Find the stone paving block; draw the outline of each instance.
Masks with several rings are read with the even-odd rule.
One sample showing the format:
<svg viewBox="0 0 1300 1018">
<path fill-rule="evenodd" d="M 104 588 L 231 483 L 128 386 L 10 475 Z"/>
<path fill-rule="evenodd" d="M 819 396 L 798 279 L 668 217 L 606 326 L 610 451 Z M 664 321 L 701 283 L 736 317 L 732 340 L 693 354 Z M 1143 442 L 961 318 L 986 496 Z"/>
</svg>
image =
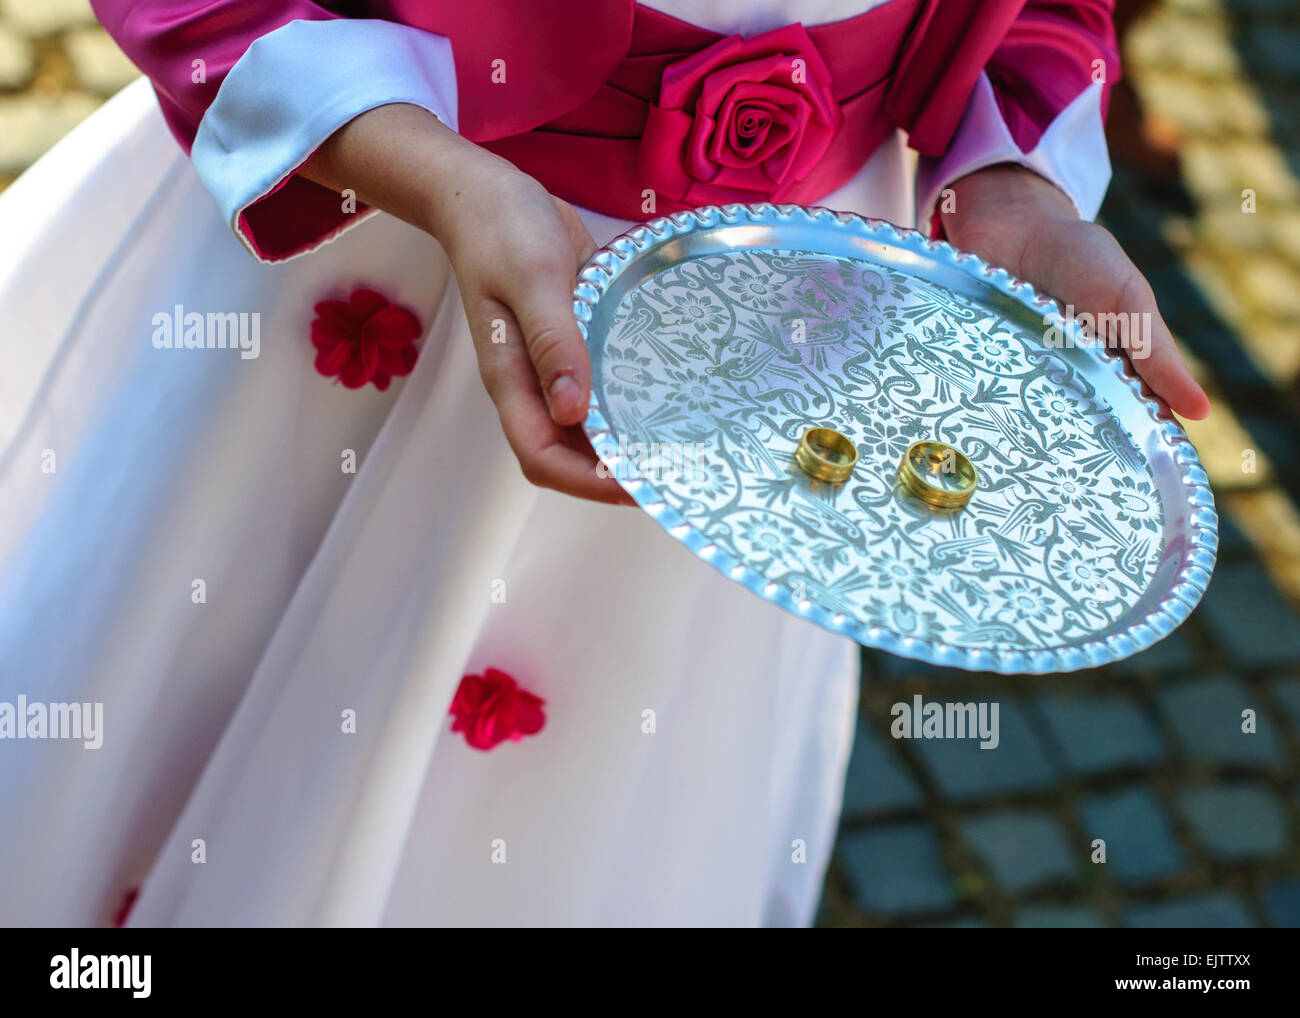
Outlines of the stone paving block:
<svg viewBox="0 0 1300 1018">
<path fill-rule="evenodd" d="M 1229 300 L 1236 301 L 1233 294 L 1215 295 L 1212 307 L 1200 289 L 1206 281 L 1202 278 L 1193 279 L 1190 268 L 1182 268 L 1177 275 L 1184 281 L 1160 296 L 1162 304 L 1175 301 L 1183 302 L 1200 313 L 1202 321 L 1183 324 L 1177 330 L 1178 337 L 1197 357 L 1214 365 L 1214 376 L 1221 386 L 1244 393 L 1256 390 L 1263 401 L 1268 399 L 1268 380 L 1251 358 L 1243 355 L 1241 345 L 1221 316 L 1220 306 Z M 1226 513 L 1220 517 L 1220 551 L 1223 561 L 1231 555 L 1249 555 L 1254 549 L 1244 532 L 1230 523 L 1224 524 Z M 1224 289 L 1231 290 L 1226 284 L 1222 284 Z"/>
<path fill-rule="evenodd" d="M 1275 475 L 1275 466 L 1266 454 L 1267 444 L 1248 432 L 1232 416 L 1213 414 L 1204 421 L 1189 421 L 1186 428 L 1216 494 L 1259 489 L 1271 482 Z M 1251 242 L 1258 247 L 1268 247 L 1261 223 L 1268 219 L 1257 215 L 1243 215 L 1237 206 L 1210 213 L 1216 218 L 1238 224 L 1231 243 L 1240 248 Z M 1225 497 L 1219 505 L 1220 512 L 1230 513 L 1236 522 L 1252 533 L 1258 533 L 1251 520 L 1241 515 L 1242 500 Z M 1227 232 L 1220 225 L 1206 223 L 1205 230 Z M 1249 452 L 1254 462 L 1244 458 Z"/>
<path fill-rule="evenodd" d="M 84 88 L 106 95 L 111 95 L 140 76 L 140 72 L 123 53 L 111 37 L 101 29 L 91 28 L 70 33 L 64 41 L 65 50 L 72 63 L 78 84 Z"/>
<path fill-rule="evenodd" d="M 1238 423 L 1253 439 L 1249 447 L 1257 449 L 1262 455 L 1266 453 L 1276 474 L 1290 474 L 1292 466 L 1300 455 L 1300 438 L 1292 425 L 1266 412 L 1262 413 L 1251 410 L 1242 410 Z M 1300 289 L 1295 286 L 1296 273 L 1293 268 L 1285 270 L 1288 293 L 1278 297 L 1296 303 L 1296 312 L 1300 314 Z M 1239 521 L 1248 533 L 1258 532 L 1250 519 L 1242 517 Z M 1260 285 L 1263 277 L 1255 275 L 1255 267 L 1252 263 L 1249 267 L 1249 277 L 1254 285 Z"/>
<path fill-rule="evenodd" d="M 897 916 L 947 909 L 955 905 L 955 896 L 949 876 L 940 858 L 938 843 L 929 828 L 919 822 L 884 826 L 870 830 L 849 832 L 841 836 L 837 851 L 843 872 L 858 907 L 864 912 L 879 916 Z"/>
<path fill-rule="evenodd" d="M 1190 288 L 1186 268 L 1169 254 L 1159 243 L 1154 243 L 1151 252 L 1140 257 L 1144 266 L 1143 273 L 1162 305 L 1162 312 L 1167 324 L 1178 339 L 1195 330 L 1204 328 L 1205 324 L 1197 313 L 1198 309 L 1181 300 L 1170 304 L 1167 309 L 1163 306 L 1166 299 L 1179 297 Z M 1117 210 L 1116 220 L 1113 232 L 1134 230 L 1137 224 L 1120 219 L 1123 210 Z M 1127 253 L 1138 249 L 1140 233 L 1135 233 L 1131 239 L 1126 236 L 1123 243 Z M 1121 167 L 1117 171 L 1117 177 L 1124 177 L 1125 171 Z"/>
<path fill-rule="evenodd" d="M 864 649 L 864 657 L 869 657 L 872 667 L 872 671 L 884 680 L 897 683 L 907 680 L 919 680 L 931 683 L 941 682 L 955 678 L 968 677 L 970 673 L 960 669 L 938 667 L 882 651 Z"/>
<path fill-rule="evenodd" d="M 1075 880 L 1078 875 L 1077 866 L 1064 832 L 1057 821 L 1045 813 L 1022 811 L 1006 811 L 964 820 L 960 826 L 963 837 L 1001 886 L 1014 893 L 1021 893 L 1054 881 Z"/>
<path fill-rule="evenodd" d="M 1011 698 L 989 698 L 982 702 L 999 703 L 999 741 L 996 748 L 981 749 L 977 739 L 905 739 L 905 745 L 919 755 L 928 771 L 944 794 L 957 799 L 966 799 L 1041 788 L 1050 785 L 1057 777 L 1057 770 L 1048 758 L 1023 709 Z M 932 697 L 926 702 L 941 702 Z"/>
<path fill-rule="evenodd" d="M 1129 670 L 1152 674 L 1161 674 L 1169 672 L 1182 672 L 1193 666 L 1197 659 L 1197 654 L 1185 632 L 1180 628 L 1153 646 L 1121 664 Z"/>
<path fill-rule="evenodd" d="M 1268 919 L 1274 926 L 1284 928 L 1300 928 L 1300 878 L 1292 877 L 1277 881 L 1268 887 L 1262 894 L 1264 909 Z"/>
<path fill-rule="evenodd" d="M 921 790 L 885 741 L 864 720 L 859 719 L 851 758 L 846 778 L 844 814 L 851 815 L 919 805 L 922 800 Z"/>
<path fill-rule="evenodd" d="M 1249 188 L 1277 203 L 1294 203 L 1300 196 L 1300 185 L 1291 174 L 1285 154 L 1275 144 L 1271 138 L 1245 138 L 1225 139 L 1219 138 L 1212 141 L 1220 147 L 1224 175 L 1219 178 L 1220 187 L 1227 181 L 1232 181 L 1230 192 L 1226 190 L 1217 192 L 1224 197 L 1233 192 L 1240 195 L 1240 189 Z M 1248 255 L 1233 267 L 1235 282 L 1249 285 L 1251 276 L 1259 268 L 1253 256 Z M 1208 188 L 1204 193 L 1215 193 L 1216 188 Z M 1232 252 L 1239 256 L 1242 252 Z"/>
<path fill-rule="evenodd" d="M 1270 132 L 1272 121 L 1265 102 L 1251 83 L 1243 79 L 1224 79 L 1213 83 L 1212 92 L 1212 102 L 1218 117 L 1218 129 L 1228 135 L 1252 137 L 1267 136 Z M 1246 218 L 1237 204 L 1238 217 Z"/>
<path fill-rule="evenodd" d="M 1295 22 L 1296 8 L 1294 0 L 1232 0 L 1230 8 L 1235 12 L 1248 14 L 1254 20 L 1282 20 Z M 1217 12 L 1224 0 L 1213 0 Z M 1185 2 L 1193 2 L 1193 0 L 1178 0 L 1180 6 Z M 1207 0 L 1195 0 L 1202 3 Z"/>
<path fill-rule="evenodd" d="M 1018 928 L 1105 928 L 1107 924 L 1101 914 L 1095 910 L 1086 906 L 1046 905 L 1024 907 L 1016 916 L 1013 925 Z"/>
<path fill-rule="evenodd" d="M 1293 80 L 1300 67 L 1300 32 L 1272 24 L 1255 26 L 1247 29 L 1239 39 L 1247 54 L 1248 64 L 1253 72 L 1261 72 L 1267 76 Z"/>
<path fill-rule="evenodd" d="M 1061 749 L 1069 769 L 1080 774 L 1095 774 L 1127 766 L 1149 765 L 1160 759 L 1164 750 L 1159 736 L 1134 700 L 1124 697 L 1044 696 L 1036 702 L 1053 737 Z"/>
<path fill-rule="evenodd" d="M 1255 925 L 1240 899 L 1226 894 L 1215 893 L 1193 898 L 1148 905 L 1132 906 L 1123 911 L 1124 926 L 1142 928 L 1247 928 Z"/>
<path fill-rule="evenodd" d="M 864 676 L 871 675 L 887 682 L 898 682 L 911 677 L 921 670 L 924 666 L 905 658 L 864 647 L 862 654 Z"/>
<path fill-rule="evenodd" d="M 21 32 L 32 37 L 39 37 L 82 25 L 94 23 L 95 19 L 89 0 L 0 0 L 0 18 Z"/>
<path fill-rule="evenodd" d="M 1219 0 L 1164 0 L 1164 5 L 1167 10 L 1181 14 L 1190 14 L 1200 16 L 1211 16 L 1219 12 Z"/>
<path fill-rule="evenodd" d="M 1281 253 L 1296 263 L 1300 263 L 1300 210 L 1283 208 L 1271 212 L 1260 222 L 1270 243 Z M 1286 330 L 1279 330 L 1274 334 L 1270 334 L 1270 341 L 1274 335 L 1279 336 Z"/>
<path fill-rule="evenodd" d="M 1300 679 L 1291 678 L 1277 681 L 1270 686 L 1270 690 L 1273 695 L 1281 704 L 1289 717 L 1293 729 L 1300 735 Z"/>
<path fill-rule="evenodd" d="M 4 25 L 0 25 L 0 88 L 11 89 L 17 88 L 27 82 L 31 75 L 34 67 L 34 51 L 30 42 L 12 31 Z"/>
<path fill-rule="evenodd" d="M 1192 78 L 1181 68 L 1171 68 L 1165 71 L 1149 71 L 1143 74 L 1139 84 L 1141 94 L 1148 105 L 1169 111 L 1184 133 L 1192 135 L 1214 135 L 1219 129 L 1219 120 L 1212 82 Z"/>
<path fill-rule="evenodd" d="M 101 104 L 97 98 L 80 94 L 67 94 L 55 97 L 25 94 L 14 96 L 0 96 L 0 173 L 19 175 Z"/>
<path fill-rule="evenodd" d="M 1179 809 L 1199 840 L 1216 858 L 1232 860 L 1269 858 L 1283 853 L 1287 846 L 1287 822 L 1281 806 L 1271 791 L 1261 785 L 1216 783 L 1184 789 L 1178 795 Z"/>
<path fill-rule="evenodd" d="M 1185 753 L 1194 760 L 1214 763 L 1277 767 L 1284 761 L 1284 752 L 1271 717 L 1265 712 L 1259 699 L 1242 682 L 1224 675 L 1189 681 L 1165 688 L 1156 695 L 1160 706 L 1174 730 Z M 1242 711 L 1254 709 L 1256 729 L 1253 733 L 1242 732 Z"/>
<path fill-rule="evenodd" d="M 1300 617 L 1281 599 L 1262 567 L 1254 563 L 1226 564 L 1217 569 L 1199 611 L 1199 616 L 1231 659 L 1244 667 L 1257 668 L 1300 661 Z"/>
<path fill-rule="evenodd" d="M 1157 24 L 1150 22 L 1138 25 L 1127 38 L 1127 61 L 1145 68 L 1158 68 L 1183 71 L 1190 76 L 1205 78 L 1229 77 L 1235 74 L 1241 62 L 1231 41 L 1221 33 L 1205 27 L 1199 20 L 1163 19 Z M 1161 110 L 1176 119 L 1178 110 Z"/>
<path fill-rule="evenodd" d="M 1123 886 L 1136 886 L 1164 879 L 1179 871 L 1184 866 L 1185 856 L 1175 839 L 1167 817 L 1153 794 L 1145 787 L 1135 787 L 1113 794 L 1090 797 L 1080 804 L 1081 831 L 1089 846 L 1089 860 L 1092 840 L 1100 838 L 1106 842 L 1106 864 L 1087 863 L 1107 866 L 1109 874 Z"/>
<path fill-rule="evenodd" d="M 1219 540 L 1219 563 L 1216 567 L 1216 574 L 1222 569 L 1229 558 L 1252 554 L 1253 547 L 1247 535 L 1241 529 L 1229 513 L 1220 511 L 1218 524 Z M 1213 586 L 1213 578 L 1210 585 Z"/>
</svg>

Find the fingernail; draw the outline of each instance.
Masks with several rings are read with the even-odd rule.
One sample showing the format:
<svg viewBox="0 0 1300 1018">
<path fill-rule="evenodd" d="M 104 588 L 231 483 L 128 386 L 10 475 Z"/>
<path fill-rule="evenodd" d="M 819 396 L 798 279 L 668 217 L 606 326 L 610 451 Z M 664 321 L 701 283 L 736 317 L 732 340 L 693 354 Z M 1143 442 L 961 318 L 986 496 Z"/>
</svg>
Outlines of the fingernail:
<svg viewBox="0 0 1300 1018">
<path fill-rule="evenodd" d="M 567 375 L 560 375 L 555 378 L 551 384 L 547 393 L 547 401 L 553 418 L 559 415 L 565 415 L 575 409 L 580 396 L 580 391 L 574 379 Z"/>
</svg>

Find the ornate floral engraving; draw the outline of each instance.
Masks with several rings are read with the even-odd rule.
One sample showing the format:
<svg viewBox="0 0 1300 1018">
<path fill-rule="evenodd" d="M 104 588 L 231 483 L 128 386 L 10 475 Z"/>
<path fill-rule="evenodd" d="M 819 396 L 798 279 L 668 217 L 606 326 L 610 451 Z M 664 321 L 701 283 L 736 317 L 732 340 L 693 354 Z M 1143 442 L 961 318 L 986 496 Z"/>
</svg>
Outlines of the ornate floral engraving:
<svg viewBox="0 0 1300 1018">
<path fill-rule="evenodd" d="M 1085 641 L 1112 630 L 1137 608 L 1160 562 L 1164 521 L 1160 494 L 1143 458 L 1087 380 L 1031 330 L 953 292 L 878 264 L 799 250 L 740 250 L 680 262 L 629 291 L 614 314 L 597 361 L 601 400 L 614 433 L 634 443 L 692 443 L 693 470 L 658 477 L 654 485 L 673 508 L 708 538 L 776 582 L 873 627 L 960 647 L 1029 650 Z M 899 491 L 895 470 L 906 446 L 929 437 L 960 447 L 981 473 L 979 489 L 965 510 L 935 513 Z M 816 424 L 833 426 L 858 444 L 860 464 L 846 484 L 827 488 L 804 476 L 791 461 L 801 432 Z"/>
</svg>

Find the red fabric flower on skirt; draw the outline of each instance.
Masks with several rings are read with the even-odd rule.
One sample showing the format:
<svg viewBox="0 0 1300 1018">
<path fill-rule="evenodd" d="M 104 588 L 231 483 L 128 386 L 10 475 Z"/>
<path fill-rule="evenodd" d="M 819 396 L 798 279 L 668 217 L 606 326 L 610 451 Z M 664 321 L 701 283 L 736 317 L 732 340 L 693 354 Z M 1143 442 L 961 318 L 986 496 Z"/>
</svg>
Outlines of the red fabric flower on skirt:
<svg viewBox="0 0 1300 1018">
<path fill-rule="evenodd" d="M 463 732 L 469 745 L 479 750 L 489 750 L 507 739 L 518 742 L 523 736 L 536 734 L 545 725 L 544 700 L 521 688 L 512 676 L 495 668 L 488 668 L 483 675 L 468 674 L 464 676 L 449 711 L 454 719 L 452 732 Z"/>
<path fill-rule="evenodd" d="M 407 376 L 412 370 L 419 354 L 414 345 L 423 331 L 416 315 L 407 308 L 394 304 L 378 292 L 362 288 L 354 291 L 348 301 L 328 300 L 314 305 L 317 317 L 311 324 L 311 340 L 317 351 L 315 367 L 323 376 L 336 377 L 346 388 L 357 389 L 371 381 L 380 390 L 386 390 L 393 376 Z"/>
</svg>

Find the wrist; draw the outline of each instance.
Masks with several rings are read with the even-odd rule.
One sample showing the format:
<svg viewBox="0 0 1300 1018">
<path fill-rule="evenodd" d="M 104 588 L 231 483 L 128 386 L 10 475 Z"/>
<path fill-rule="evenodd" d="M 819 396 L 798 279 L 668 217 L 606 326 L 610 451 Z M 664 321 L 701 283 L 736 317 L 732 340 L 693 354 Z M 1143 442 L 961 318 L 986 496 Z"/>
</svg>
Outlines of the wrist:
<svg viewBox="0 0 1300 1018">
<path fill-rule="evenodd" d="M 436 230 L 442 227 L 447 194 L 462 177 L 456 161 L 462 158 L 465 149 L 480 151 L 424 108 L 404 103 L 388 103 L 363 112 L 335 131 L 298 171 L 306 178 L 337 192 L 351 191 L 358 199 L 438 236 Z"/>
<path fill-rule="evenodd" d="M 945 233 L 954 240 L 973 226 L 1013 222 L 1048 227 L 1055 222 L 1078 221 L 1078 214 L 1071 199 L 1053 183 L 1032 170 L 1014 163 L 1002 163 L 980 169 L 960 178 L 951 185 L 953 195 L 947 211 L 940 212 Z"/>
<path fill-rule="evenodd" d="M 513 178 L 524 176 L 512 163 L 448 130 L 435 140 L 421 166 L 422 227 L 437 239 L 450 254 L 458 247 L 468 223 L 473 228 L 509 204 L 508 195 Z"/>
<path fill-rule="evenodd" d="M 437 127 L 422 136 L 419 145 L 418 170 L 415 174 L 418 206 L 420 214 L 419 225 L 446 246 L 451 238 L 456 219 L 455 211 L 461 189 L 459 184 L 471 178 L 473 157 L 482 150 L 439 122 Z"/>
</svg>

